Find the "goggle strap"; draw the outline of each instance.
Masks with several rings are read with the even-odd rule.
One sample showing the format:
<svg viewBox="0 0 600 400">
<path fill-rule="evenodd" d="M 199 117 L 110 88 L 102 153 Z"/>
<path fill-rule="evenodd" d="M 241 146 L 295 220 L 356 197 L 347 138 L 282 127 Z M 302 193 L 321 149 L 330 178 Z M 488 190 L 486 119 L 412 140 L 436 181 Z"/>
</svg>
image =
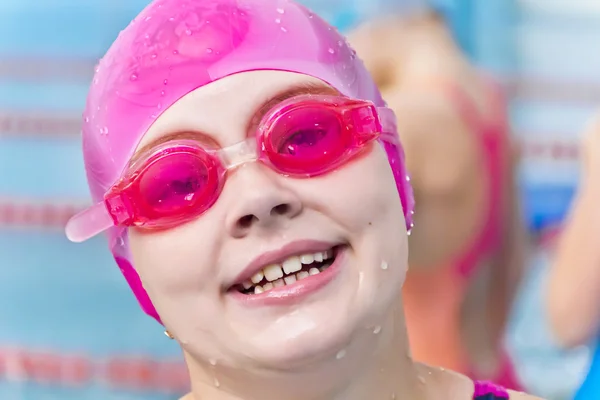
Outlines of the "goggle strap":
<svg viewBox="0 0 600 400">
<path fill-rule="evenodd" d="M 65 230 L 66 236 L 70 241 L 78 243 L 85 241 L 98 234 L 114 226 L 114 220 L 108 211 L 104 202 L 103 201 L 80 212 L 71 218 L 67 223 Z"/>
</svg>

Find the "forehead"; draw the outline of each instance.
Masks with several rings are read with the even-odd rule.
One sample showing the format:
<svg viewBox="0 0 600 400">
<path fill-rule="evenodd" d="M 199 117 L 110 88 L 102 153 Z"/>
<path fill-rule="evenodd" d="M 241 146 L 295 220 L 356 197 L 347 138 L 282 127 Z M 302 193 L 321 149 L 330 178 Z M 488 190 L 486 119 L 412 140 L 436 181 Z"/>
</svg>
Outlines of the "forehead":
<svg viewBox="0 0 600 400">
<path fill-rule="evenodd" d="M 291 88 L 301 88 L 305 85 L 326 91 L 330 89 L 330 95 L 338 92 L 319 79 L 307 75 L 282 71 L 271 71 L 267 70 L 243 72 L 231 75 L 194 90 L 177 101 L 158 118 L 143 137 L 138 147 L 138 152 L 174 134 L 197 133 L 208 134 L 219 142 L 228 140 L 222 136 L 228 136 L 225 131 L 232 130 L 238 132 L 246 127 L 260 109 L 272 99 Z"/>
</svg>

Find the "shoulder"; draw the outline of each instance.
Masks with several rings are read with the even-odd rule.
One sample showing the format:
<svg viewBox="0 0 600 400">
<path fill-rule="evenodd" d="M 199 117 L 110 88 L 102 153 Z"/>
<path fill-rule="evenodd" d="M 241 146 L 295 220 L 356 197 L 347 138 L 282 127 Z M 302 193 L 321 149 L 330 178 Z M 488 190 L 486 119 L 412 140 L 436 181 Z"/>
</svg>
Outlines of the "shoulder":
<svg viewBox="0 0 600 400">
<path fill-rule="evenodd" d="M 510 395 L 509 399 L 512 400 L 543 400 L 542 398 L 531 395 L 525 393 L 513 391 L 509 391 L 509 395 Z"/>
</svg>

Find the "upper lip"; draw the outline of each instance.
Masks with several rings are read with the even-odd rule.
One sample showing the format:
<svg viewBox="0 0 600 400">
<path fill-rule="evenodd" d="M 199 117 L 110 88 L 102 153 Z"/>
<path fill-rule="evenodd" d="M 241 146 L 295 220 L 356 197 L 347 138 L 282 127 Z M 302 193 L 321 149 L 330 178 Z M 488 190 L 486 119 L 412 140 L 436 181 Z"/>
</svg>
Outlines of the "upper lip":
<svg viewBox="0 0 600 400">
<path fill-rule="evenodd" d="M 266 252 L 258 256 L 250 262 L 244 270 L 236 277 L 232 286 L 243 283 L 251 278 L 255 274 L 263 269 L 267 266 L 273 264 L 279 264 L 289 257 L 299 255 L 318 252 L 328 250 L 341 244 L 341 243 L 312 240 L 293 241 L 276 250 Z"/>
</svg>

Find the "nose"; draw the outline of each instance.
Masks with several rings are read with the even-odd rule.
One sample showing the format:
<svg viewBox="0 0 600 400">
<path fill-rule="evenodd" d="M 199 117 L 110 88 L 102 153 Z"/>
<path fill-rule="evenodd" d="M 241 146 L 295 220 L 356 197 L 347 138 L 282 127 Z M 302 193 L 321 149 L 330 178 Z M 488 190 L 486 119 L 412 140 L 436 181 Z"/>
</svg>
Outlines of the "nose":
<svg viewBox="0 0 600 400">
<path fill-rule="evenodd" d="M 250 164 L 237 171 L 234 178 L 237 182 L 230 187 L 232 199 L 230 210 L 226 219 L 226 227 L 232 237 L 241 238 L 256 230 L 279 227 L 291 219 L 300 214 L 303 208 L 302 202 L 296 193 L 290 189 L 283 186 L 280 180 L 284 178 L 260 165 Z"/>
</svg>

